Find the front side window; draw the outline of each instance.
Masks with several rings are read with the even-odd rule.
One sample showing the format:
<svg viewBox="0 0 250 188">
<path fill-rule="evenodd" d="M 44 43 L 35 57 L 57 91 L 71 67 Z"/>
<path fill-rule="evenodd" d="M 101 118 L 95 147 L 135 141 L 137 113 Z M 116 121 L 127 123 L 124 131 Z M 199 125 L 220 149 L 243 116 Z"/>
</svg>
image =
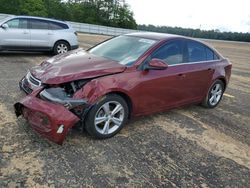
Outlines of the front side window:
<svg viewBox="0 0 250 188">
<path fill-rule="evenodd" d="M 48 30 L 49 28 L 49 23 L 47 21 L 43 20 L 34 19 L 30 19 L 30 29 L 35 29 Z"/>
<path fill-rule="evenodd" d="M 178 41 L 180 40 L 176 41 L 173 41 L 169 42 L 162 46 L 158 49 L 156 51 L 152 56 L 151 58 L 155 58 L 160 59 L 167 63 L 169 65 L 171 65 L 183 63 L 183 45 L 182 41 Z"/>
<path fill-rule="evenodd" d="M 19 19 L 13 19 L 5 23 L 7 23 L 9 27 L 9 28 L 18 29 L 27 29 L 27 20 L 25 19 L 21 19 L 21 18 Z"/>
<path fill-rule="evenodd" d="M 129 66 L 131 65 L 144 53 L 152 46 L 158 41 L 154 40 L 137 37 L 131 36 L 119 36 L 100 44 L 89 50 L 89 52 L 95 55 L 107 58 L 112 60 L 117 61 L 121 64 Z"/>
</svg>

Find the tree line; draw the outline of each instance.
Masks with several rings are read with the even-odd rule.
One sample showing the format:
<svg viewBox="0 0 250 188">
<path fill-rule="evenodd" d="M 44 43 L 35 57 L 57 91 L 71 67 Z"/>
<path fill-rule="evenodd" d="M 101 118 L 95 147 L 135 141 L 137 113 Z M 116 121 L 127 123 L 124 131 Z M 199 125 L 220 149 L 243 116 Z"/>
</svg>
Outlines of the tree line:
<svg viewBox="0 0 250 188">
<path fill-rule="evenodd" d="M 0 12 L 2 13 L 20 15 L 25 15 L 47 17 L 63 20 L 95 24 L 132 29 L 136 29 L 137 25 L 135 20 L 133 16 L 133 13 L 130 9 L 128 4 L 123 0 L 0 0 Z"/>
<path fill-rule="evenodd" d="M 208 31 L 197 29 L 193 29 L 177 27 L 160 26 L 148 25 L 137 25 L 132 11 L 131 11 L 129 6 L 126 2 L 126 0 L 0 0 L 0 13 L 12 14 L 19 15 L 26 15 L 48 17 L 63 20 L 102 25 L 116 27 L 149 31 L 167 33 L 175 34 L 199 38 L 215 39 L 222 40 L 241 41 L 250 42 L 250 33 L 226 32 L 221 32 L 218 30 L 208 30 Z"/>
<path fill-rule="evenodd" d="M 138 25 L 138 29 L 140 30 L 158 32 L 167 33 L 181 35 L 192 37 L 199 38 L 213 39 L 222 40 L 239 41 L 250 42 L 250 33 L 246 33 L 230 32 L 221 32 L 217 29 L 218 30 L 204 30 L 187 28 L 175 27 L 160 26 L 148 25 Z"/>
</svg>

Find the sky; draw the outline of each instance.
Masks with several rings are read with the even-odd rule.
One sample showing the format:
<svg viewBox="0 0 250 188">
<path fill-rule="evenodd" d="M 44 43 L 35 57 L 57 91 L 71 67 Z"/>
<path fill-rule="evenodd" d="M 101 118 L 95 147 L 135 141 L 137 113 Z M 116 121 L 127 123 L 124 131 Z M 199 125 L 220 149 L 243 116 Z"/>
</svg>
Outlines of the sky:
<svg viewBox="0 0 250 188">
<path fill-rule="evenodd" d="M 208 1 L 200 0 L 126 0 L 134 14 L 137 24 L 149 24 L 163 26 L 177 26 L 185 28 L 192 28 L 196 29 L 199 28 L 203 30 L 219 29 L 221 31 L 244 32 L 250 32 L 250 0 L 206 0 Z"/>
</svg>

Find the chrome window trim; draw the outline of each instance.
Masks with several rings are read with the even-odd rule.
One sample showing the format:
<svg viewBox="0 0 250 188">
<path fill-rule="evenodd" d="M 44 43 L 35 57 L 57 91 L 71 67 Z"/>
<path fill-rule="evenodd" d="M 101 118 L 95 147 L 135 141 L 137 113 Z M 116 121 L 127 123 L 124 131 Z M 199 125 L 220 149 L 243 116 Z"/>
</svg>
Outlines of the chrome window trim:
<svg viewBox="0 0 250 188">
<path fill-rule="evenodd" d="M 181 65 L 192 64 L 197 64 L 204 63 L 217 62 L 221 60 L 222 59 L 218 59 L 216 60 L 212 60 L 204 61 L 192 62 L 180 63 L 178 64 L 168 65 L 169 67 Z"/>
</svg>

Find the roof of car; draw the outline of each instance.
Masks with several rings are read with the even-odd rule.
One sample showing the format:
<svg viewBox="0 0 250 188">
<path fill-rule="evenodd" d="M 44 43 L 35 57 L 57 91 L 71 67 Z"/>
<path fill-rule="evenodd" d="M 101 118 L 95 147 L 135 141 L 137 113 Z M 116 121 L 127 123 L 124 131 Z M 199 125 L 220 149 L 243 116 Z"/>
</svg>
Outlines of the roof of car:
<svg viewBox="0 0 250 188">
<path fill-rule="evenodd" d="M 127 34 L 125 35 L 132 36 L 133 36 L 145 38 L 155 40 L 163 40 L 173 38 L 186 38 L 186 37 L 178 35 L 164 33 L 148 32 L 138 32 L 134 33 Z"/>
<path fill-rule="evenodd" d="M 40 19 L 50 21 L 60 22 L 65 24 L 65 22 L 63 21 L 58 20 L 54 19 L 41 17 L 31 16 L 12 16 L 15 18 L 27 18 Z"/>
</svg>

